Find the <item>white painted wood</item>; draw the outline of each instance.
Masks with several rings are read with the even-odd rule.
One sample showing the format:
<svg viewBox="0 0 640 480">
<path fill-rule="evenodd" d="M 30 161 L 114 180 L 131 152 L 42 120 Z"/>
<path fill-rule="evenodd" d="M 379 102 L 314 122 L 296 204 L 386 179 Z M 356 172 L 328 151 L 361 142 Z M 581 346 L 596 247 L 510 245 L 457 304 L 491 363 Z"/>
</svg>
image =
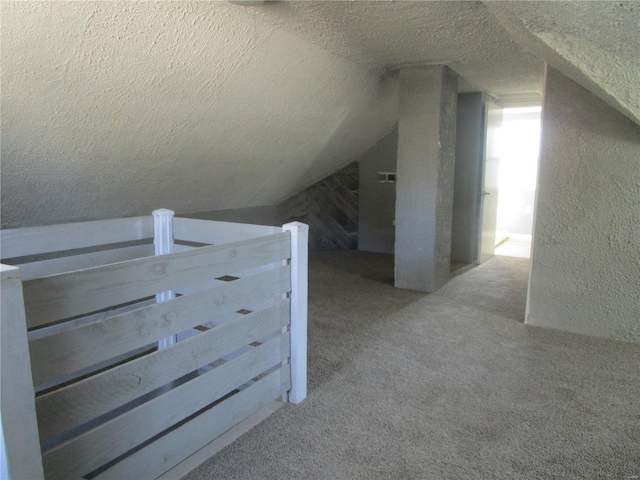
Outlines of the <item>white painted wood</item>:
<svg viewBox="0 0 640 480">
<path fill-rule="evenodd" d="M 126 218 L 106 220 L 14 229 L 4 229 L 0 231 L 1 258 L 10 258 L 54 252 L 143 239 L 153 238 L 153 227 L 151 217 Z"/>
<path fill-rule="evenodd" d="M 201 291 L 202 290 L 210 288 L 216 285 L 227 283 L 226 281 L 214 279 L 202 283 L 181 287 L 176 290 L 176 294 L 184 295 Z M 260 273 L 266 271 L 278 268 L 283 265 L 283 261 L 276 262 L 278 263 L 267 264 L 246 270 L 234 273 L 233 276 L 238 278 L 242 278 Z"/>
<path fill-rule="evenodd" d="M 100 319 L 108 311 L 89 316 L 91 324 L 80 318 L 74 328 L 54 327 L 32 338 L 32 348 L 39 367 L 33 378 L 59 377 L 129 353 L 152 339 L 189 328 L 230 315 L 251 305 L 259 305 L 292 289 L 290 299 L 228 322 L 175 345 L 162 344 L 163 349 L 38 397 L 35 410 L 41 423 L 42 440 L 86 422 L 220 358 L 229 358 L 228 362 L 44 454 L 48 478 L 68 478 L 85 474 L 242 384 L 241 392 L 102 474 L 99 478 L 126 478 L 130 471 L 158 476 L 206 444 L 219 445 L 223 438 L 211 443 L 212 438 L 231 429 L 239 435 L 248 428 L 244 419 L 255 415 L 290 390 L 289 401 L 297 403 L 306 397 L 307 225 L 295 223 L 280 228 L 182 219 L 183 234 L 193 236 L 181 240 L 218 243 L 263 237 L 215 247 L 177 247 L 182 253 L 172 254 L 171 211 L 154 211 L 156 222 L 155 253 L 163 258 L 148 258 L 108 265 L 104 263 L 149 250 L 149 245 L 80 255 L 30 264 L 35 276 L 103 261 L 100 266 L 25 282 L 26 311 L 30 327 L 38 326 L 157 294 L 158 304 Z M 42 240 L 30 240 L 32 250 L 15 256 L 87 247 L 136 239 L 128 238 L 88 244 L 90 235 L 105 232 L 106 222 L 85 222 L 86 234 L 82 242 L 61 243 L 41 251 Z M 194 303 L 195 294 L 173 300 L 174 288 L 206 283 L 222 275 L 252 274 L 269 270 L 201 292 L 201 303 Z M 290 354 L 296 370 L 294 374 L 288 364 L 251 386 L 249 380 L 273 365 L 285 363 Z M 23 233 L 21 237 L 35 239 L 47 232 L 61 231 L 58 227 Z M 290 302 L 295 302 L 290 315 L 298 322 L 277 338 L 270 338 L 289 323 Z M 256 349 L 237 350 L 258 339 L 269 339 Z M 2 237 L 10 247 L 21 236 L 16 232 Z M 285 349 L 272 356 L 274 345 L 285 343 Z M 299 338 L 295 355 L 288 342 Z M 291 269 L 277 266 L 290 257 Z M 78 224 L 71 224 L 77 235 L 83 236 Z M 144 217 L 142 227 L 148 228 L 150 218 Z M 106 337 L 114 337 L 115 349 Z M 209 420 L 215 422 L 210 427 L 202 424 Z M 118 221 L 107 221 L 114 227 Z"/>
<path fill-rule="evenodd" d="M 188 285 L 179 287 L 175 290 L 177 295 L 186 295 L 196 293 L 205 290 L 209 289 L 218 285 L 222 285 L 228 283 L 222 280 L 212 279 L 207 281 L 192 285 Z"/>
<path fill-rule="evenodd" d="M 86 376 L 92 375 L 99 371 L 113 366 L 126 361 L 130 361 L 136 357 L 155 351 L 156 345 L 155 344 L 142 347 L 108 359 L 103 361 L 70 373 L 55 377 L 50 377 L 41 383 L 34 383 L 34 387 L 36 394 L 51 389 Z"/>
<path fill-rule="evenodd" d="M 0 451 L 0 460 L 9 479 L 42 479 L 43 475 L 34 402 L 34 392 L 31 380 L 31 367 L 28 355 L 27 334 L 20 273 L 19 268 L 0 265 L 1 284 L 0 307 L 0 345 L 1 351 L 0 374 L 0 416 L 2 433 Z"/>
<path fill-rule="evenodd" d="M 174 244 L 172 223 L 173 223 L 174 212 L 167 209 L 159 209 L 152 212 L 154 223 L 154 239 L 155 255 L 161 255 L 173 253 Z"/>
<path fill-rule="evenodd" d="M 145 394 L 222 357 L 288 324 L 289 318 L 289 301 L 285 300 L 269 308 L 237 319 L 167 348 L 49 393 L 39 396 L 36 400 L 36 409 L 38 417 L 41 438 L 45 439 L 91 420 Z"/>
<path fill-rule="evenodd" d="M 182 218 L 178 217 L 174 219 L 174 233 L 176 241 L 185 241 L 209 244 L 221 244 L 274 234 L 280 232 L 281 228 L 277 227 L 216 221 Z"/>
<path fill-rule="evenodd" d="M 173 249 L 174 247 L 174 252 L 179 252 L 191 250 L 198 248 L 200 247 L 189 246 L 187 245 L 176 244 L 174 243 Z"/>
<path fill-rule="evenodd" d="M 291 323 L 290 330 L 292 346 L 291 359 L 291 366 L 292 388 L 289 394 L 289 402 L 296 404 L 304 400 L 307 395 L 307 339 L 308 283 L 308 225 L 298 222 L 294 222 L 283 225 L 283 230 L 291 233 L 291 278 L 292 282 L 291 291 Z"/>
<path fill-rule="evenodd" d="M 278 337 L 230 362 L 224 364 L 100 426 L 43 454 L 43 465 L 48 479 L 64 479 L 80 477 L 109 462 L 203 408 L 286 359 L 289 354 L 289 341 L 287 333 Z"/>
<path fill-rule="evenodd" d="M 174 212 L 167 209 L 160 209 L 152 212 L 154 223 L 154 241 L 155 255 L 162 255 L 174 253 L 173 222 Z M 158 304 L 175 298 L 175 290 L 170 290 L 156 294 L 156 300 Z M 158 343 L 158 348 L 165 348 L 177 342 L 177 335 L 172 335 L 162 339 Z"/>
<path fill-rule="evenodd" d="M 237 273 L 236 276 L 240 277 L 244 277 L 246 276 L 255 274 L 264 271 L 274 268 L 276 268 L 283 264 L 282 263 L 282 262 L 272 264 L 268 264 L 253 268 L 243 271 Z"/>
<path fill-rule="evenodd" d="M 285 404 L 282 400 L 275 400 L 222 434 L 214 440 L 180 463 L 159 477 L 158 480 L 179 480 L 198 467 L 217 453 L 267 418 Z"/>
<path fill-rule="evenodd" d="M 58 258 L 15 265 L 20 267 L 23 276 L 23 280 L 27 280 L 35 278 L 83 269 L 146 257 L 153 255 L 153 245 L 148 244 L 89 253 Z"/>
<path fill-rule="evenodd" d="M 136 260 L 32 280 L 24 282 L 25 305 L 28 324 L 30 328 L 42 326 L 55 321 L 124 303 L 185 285 L 194 284 L 268 263 L 272 263 L 288 258 L 290 254 L 290 246 L 287 240 L 288 233 L 282 233 L 224 245 L 203 247 L 188 251 Z"/>
<path fill-rule="evenodd" d="M 289 290 L 290 275 L 286 266 L 229 283 L 224 283 L 211 289 L 180 297 L 168 302 L 151 305 L 98 321 L 43 337 L 30 340 L 30 352 L 34 385 L 90 366 L 152 343 L 177 333 L 207 322 L 215 322 L 217 317 L 227 315 L 247 306 L 247 301 L 256 302 L 273 298 Z"/>
<path fill-rule="evenodd" d="M 116 480 L 150 478 L 156 478 L 210 442 L 212 438 L 216 438 L 248 417 L 263 408 L 290 388 L 290 378 L 286 369 L 279 369 L 211 409 L 196 418 L 122 461 L 96 478 L 100 480 Z"/>
<path fill-rule="evenodd" d="M 86 325 L 122 314 L 128 312 L 156 304 L 155 299 L 148 299 L 138 302 L 131 303 L 124 306 L 103 311 L 64 322 L 58 323 L 34 330 L 28 332 L 28 337 L 29 341 L 58 333 L 62 331 Z"/>
</svg>

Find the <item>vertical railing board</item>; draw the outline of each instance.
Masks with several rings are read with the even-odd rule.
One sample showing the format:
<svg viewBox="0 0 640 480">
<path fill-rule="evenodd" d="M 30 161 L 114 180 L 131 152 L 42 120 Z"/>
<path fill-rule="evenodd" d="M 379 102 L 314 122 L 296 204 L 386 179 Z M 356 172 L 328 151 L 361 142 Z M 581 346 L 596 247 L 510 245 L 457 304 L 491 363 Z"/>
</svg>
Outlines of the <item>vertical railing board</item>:
<svg viewBox="0 0 640 480">
<path fill-rule="evenodd" d="M 174 250 L 173 223 L 174 212 L 167 209 L 160 209 L 152 212 L 154 221 L 154 241 L 155 255 L 171 254 Z M 175 291 L 172 290 L 156 294 L 156 302 L 159 303 L 165 302 L 175 298 Z M 177 339 L 177 335 L 172 335 L 158 341 L 158 349 L 165 348 L 176 343 Z"/>
<path fill-rule="evenodd" d="M 290 327 L 291 341 L 291 380 L 292 386 L 289 396 L 289 402 L 296 404 L 304 400 L 307 395 L 307 334 L 308 286 L 308 225 L 298 222 L 294 222 L 283 225 L 283 231 L 291 232 L 291 258 L 290 262 L 291 270 L 291 323 Z"/>
<path fill-rule="evenodd" d="M 28 353 L 27 334 L 20 269 L 0 264 L 1 281 L 0 350 L 1 354 L 0 373 L 0 417 L 2 425 L 2 445 L 0 451 L 3 468 L 9 479 L 42 479 L 43 475 L 31 373 L 31 366 Z"/>
</svg>

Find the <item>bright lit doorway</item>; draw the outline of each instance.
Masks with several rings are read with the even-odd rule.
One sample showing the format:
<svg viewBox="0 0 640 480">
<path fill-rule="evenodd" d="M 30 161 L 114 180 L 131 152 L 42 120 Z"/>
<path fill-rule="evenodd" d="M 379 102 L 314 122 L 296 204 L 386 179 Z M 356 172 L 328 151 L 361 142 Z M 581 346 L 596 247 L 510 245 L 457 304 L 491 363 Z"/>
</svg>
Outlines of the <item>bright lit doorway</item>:
<svg viewBox="0 0 640 480">
<path fill-rule="evenodd" d="M 530 258 L 538 166 L 541 118 L 541 107 L 504 108 L 502 125 L 497 134 L 497 146 L 500 159 L 499 163 L 498 186 L 499 193 L 498 200 L 496 242 L 496 255 Z"/>
</svg>

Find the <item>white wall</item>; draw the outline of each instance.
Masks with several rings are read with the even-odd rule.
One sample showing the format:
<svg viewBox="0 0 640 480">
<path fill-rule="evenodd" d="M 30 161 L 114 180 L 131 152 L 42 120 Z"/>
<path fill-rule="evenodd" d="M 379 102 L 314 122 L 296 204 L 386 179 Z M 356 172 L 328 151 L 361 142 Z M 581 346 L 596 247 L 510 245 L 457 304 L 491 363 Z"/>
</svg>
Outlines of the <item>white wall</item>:
<svg viewBox="0 0 640 480">
<path fill-rule="evenodd" d="M 265 23 L 249 9 L 224 2 L 2 2 L 2 227 L 11 227 L 143 214 L 163 206 L 179 212 L 197 212 L 273 205 L 351 162 L 391 131 L 397 119 L 397 83 L 393 78 L 387 79 Z"/>
<path fill-rule="evenodd" d="M 398 131 L 395 129 L 385 137 L 359 159 L 359 211 L 358 250 L 365 251 L 393 254 L 395 242 L 395 217 L 396 183 L 379 183 L 379 172 L 396 172 L 397 160 Z"/>
<path fill-rule="evenodd" d="M 527 323 L 587 334 L 640 343 L 640 127 L 554 69 L 548 66 L 542 118 L 542 137 Z"/>
</svg>

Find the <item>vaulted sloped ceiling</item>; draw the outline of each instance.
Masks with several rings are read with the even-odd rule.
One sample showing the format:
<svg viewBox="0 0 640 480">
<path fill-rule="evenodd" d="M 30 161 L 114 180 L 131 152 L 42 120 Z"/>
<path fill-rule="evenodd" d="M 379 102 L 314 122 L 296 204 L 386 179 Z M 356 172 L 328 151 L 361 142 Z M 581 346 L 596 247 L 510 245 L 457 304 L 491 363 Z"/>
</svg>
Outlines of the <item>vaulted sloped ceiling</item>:
<svg viewBox="0 0 640 480">
<path fill-rule="evenodd" d="M 506 2 L 486 2 L 492 13 L 510 35 L 525 50 L 538 56 L 636 122 L 640 124 L 640 2 L 636 1 Z"/>
<path fill-rule="evenodd" d="M 2 222 L 4 227 L 147 214 L 159 206 L 189 212 L 274 204 L 345 165 L 393 128 L 397 114 L 396 83 L 278 28 L 255 19 L 246 9 L 224 2 L 2 2 Z"/>
<path fill-rule="evenodd" d="M 445 64 L 461 74 L 461 91 L 484 91 L 493 95 L 520 94 L 526 92 L 541 93 L 544 62 L 519 47 L 483 3 L 471 1 L 359 1 L 330 2 L 317 1 L 313 2 L 267 2 L 260 8 L 249 9 L 251 14 L 358 64 L 374 70 L 383 70 L 414 65 Z"/>
<path fill-rule="evenodd" d="M 0 2 L 2 46 L 2 226 L 6 227 L 144 214 L 160 206 L 190 212 L 275 204 L 352 161 L 392 129 L 397 119 L 397 68 L 409 65 L 446 64 L 459 73 L 462 91 L 481 90 L 502 98 L 541 94 L 544 60 L 550 63 L 630 117 L 639 122 L 638 31 L 640 10 L 638 2 L 267 2 L 257 7 L 243 7 L 224 2 Z"/>
</svg>

